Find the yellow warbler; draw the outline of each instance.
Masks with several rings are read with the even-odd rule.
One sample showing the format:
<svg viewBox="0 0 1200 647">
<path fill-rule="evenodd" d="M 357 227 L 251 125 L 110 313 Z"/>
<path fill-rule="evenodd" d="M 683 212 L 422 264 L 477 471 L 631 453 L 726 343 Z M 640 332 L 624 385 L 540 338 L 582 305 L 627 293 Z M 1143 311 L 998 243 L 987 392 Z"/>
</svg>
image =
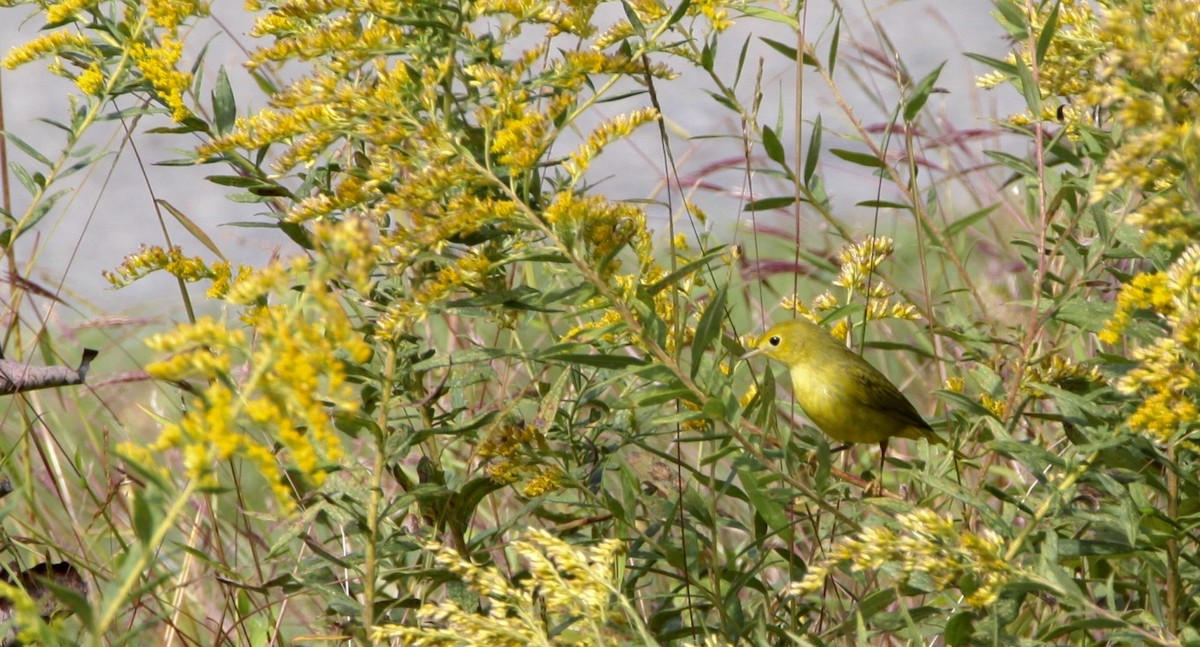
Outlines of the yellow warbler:
<svg viewBox="0 0 1200 647">
<path fill-rule="evenodd" d="M 802 317 L 778 324 L 769 329 L 753 349 L 744 356 L 763 354 L 788 366 L 796 399 L 811 422 L 830 437 L 844 443 L 878 443 L 885 455 L 889 439 L 896 437 L 924 439 L 937 444 L 945 444 L 893 383 L 874 367 L 819 326 Z"/>
</svg>

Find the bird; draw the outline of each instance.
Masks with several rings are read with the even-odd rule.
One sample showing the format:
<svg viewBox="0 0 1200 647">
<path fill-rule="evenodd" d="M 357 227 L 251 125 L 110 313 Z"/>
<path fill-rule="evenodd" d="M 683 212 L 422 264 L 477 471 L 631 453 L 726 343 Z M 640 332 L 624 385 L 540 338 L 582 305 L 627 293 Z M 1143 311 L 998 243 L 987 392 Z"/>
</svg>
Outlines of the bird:
<svg viewBox="0 0 1200 647">
<path fill-rule="evenodd" d="M 877 443 L 880 448 L 880 479 L 889 441 L 893 438 L 924 439 L 933 444 L 946 444 L 895 385 L 881 372 L 820 326 L 803 317 L 777 323 L 767 331 L 743 358 L 761 354 L 785 364 L 789 369 L 796 401 L 813 424 L 831 438 L 842 443 Z"/>
</svg>

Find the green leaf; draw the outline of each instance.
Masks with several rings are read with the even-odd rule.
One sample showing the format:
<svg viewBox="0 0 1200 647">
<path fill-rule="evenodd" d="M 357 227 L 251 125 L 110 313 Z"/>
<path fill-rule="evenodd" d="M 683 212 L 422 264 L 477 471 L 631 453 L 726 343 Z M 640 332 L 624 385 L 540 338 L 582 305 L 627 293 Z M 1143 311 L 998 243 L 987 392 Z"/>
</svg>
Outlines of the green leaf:
<svg viewBox="0 0 1200 647">
<path fill-rule="evenodd" d="M 473 479 L 465 484 L 460 491 L 453 494 L 448 501 L 446 519 L 455 528 L 461 530 L 466 528 L 475 513 L 475 509 L 485 496 L 505 486 L 488 476 L 481 476 Z"/>
<path fill-rule="evenodd" d="M 790 519 L 783 505 L 776 499 L 771 496 L 769 492 L 778 492 L 777 488 L 763 489 L 758 480 L 761 477 L 773 478 L 768 471 L 760 469 L 746 461 L 737 461 L 734 466 L 744 490 L 757 515 L 762 518 L 771 529 L 786 543 L 791 543 L 793 533 Z"/>
<path fill-rule="evenodd" d="M 1039 89 L 1037 85 L 1034 81 L 1031 69 L 1025 63 L 1019 55 L 1015 60 L 1016 68 L 1016 75 L 1020 85 L 1021 90 L 1031 114 L 1035 116 L 1041 115 L 1041 110 L 1042 102 Z"/>
<path fill-rule="evenodd" d="M 948 238 L 956 235 L 978 222 L 984 219 L 999 207 L 998 203 L 978 210 L 951 223 L 944 228 L 944 235 Z"/>
<path fill-rule="evenodd" d="M 437 368 L 445 368 L 452 365 L 457 366 L 479 362 L 484 362 L 503 357 L 519 357 L 520 355 L 496 348 L 479 348 L 469 350 L 453 352 L 448 354 L 440 353 L 434 355 L 428 359 L 413 364 L 409 369 L 415 372 L 424 371 Z"/>
<path fill-rule="evenodd" d="M 786 168 L 787 164 L 784 149 L 776 133 L 768 126 L 764 126 L 762 130 L 764 147 L 769 158 Z"/>
<path fill-rule="evenodd" d="M 857 203 L 855 206 L 869 208 L 884 208 L 904 210 L 911 210 L 911 206 L 901 203 L 882 200 L 868 200 Z"/>
<path fill-rule="evenodd" d="M 793 62 L 797 60 L 797 49 L 778 41 L 764 37 L 759 39 L 776 51 L 784 55 L 789 60 Z M 803 56 L 803 63 L 815 67 L 818 63 L 806 52 Z"/>
<path fill-rule="evenodd" d="M 892 587 L 888 587 L 873 592 L 864 597 L 858 604 L 858 611 L 861 615 L 863 619 L 869 620 L 877 613 L 886 609 L 896 601 L 896 589 Z"/>
<path fill-rule="evenodd" d="M 715 295 L 706 308 L 696 326 L 694 337 L 692 343 L 692 354 L 691 377 L 695 377 L 700 368 L 704 353 L 708 350 L 713 340 L 721 334 L 721 325 L 724 320 L 726 312 L 726 299 L 728 283 L 722 283 Z"/>
<path fill-rule="evenodd" d="M 646 360 L 637 357 L 622 355 L 587 354 L 577 353 L 557 353 L 538 357 L 544 361 L 558 361 L 566 364 L 588 366 L 607 369 L 622 369 L 634 366 L 641 366 L 647 364 Z"/>
<path fill-rule="evenodd" d="M 559 309 L 547 308 L 540 305 L 543 296 L 541 292 L 530 286 L 520 286 L 514 289 L 487 292 L 474 297 L 450 301 L 445 306 L 450 309 L 463 308 L 485 308 L 495 306 L 502 306 L 507 309 L 543 312 L 559 312 Z"/>
<path fill-rule="evenodd" d="M 277 227 L 290 239 L 303 249 L 312 251 L 315 247 L 307 230 L 301 225 L 297 223 L 280 220 Z"/>
<path fill-rule="evenodd" d="M 999 151 L 992 150 L 990 151 L 985 151 L 985 155 L 1024 177 L 1034 177 L 1037 175 L 1034 169 L 1027 159 L 1022 158 L 1006 153 Z"/>
<path fill-rule="evenodd" d="M 793 29 L 799 29 L 800 25 L 795 16 L 759 5 L 749 5 L 742 8 L 745 15 L 783 24 Z"/>
<path fill-rule="evenodd" d="M 52 167 L 52 162 L 32 146 L 11 132 L 5 131 L 0 131 L 6 139 L 14 144 L 32 158 L 40 163 L 44 166 L 48 167 Z"/>
<path fill-rule="evenodd" d="M 906 123 L 911 122 L 916 116 L 926 103 L 930 94 L 934 90 L 934 86 L 945 64 L 944 62 L 920 80 L 913 92 L 906 100 L 903 117 Z"/>
<path fill-rule="evenodd" d="M 1044 62 L 1045 55 L 1057 31 L 1057 26 L 1061 2 L 1056 1 L 1053 7 L 1048 15 L 1037 40 L 1035 54 L 1035 60 L 1039 66 Z"/>
<path fill-rule="evenodd" d="M 1123 542 L 1096 540 L 1085 540 L 1059 539 L 1058 544 L 1058 557 L 1116 556 L 1131 556 L 1138 551 L 1135 547 Z"/>
<path fill-rule="evenodd" d="M 261 180 L 250 176 L 234 175 L 230 176 L 216 175 L 206 176 L 207 180 L 217 185 L 241 188 L 259 187 L 269 184 Z"/>
<path fill-rule="evenodd" d="M 664 27 L 673 25 L 683 18 L 691 5 L 691 0 L 682 0 L 665 23 Z"/>
<path fill-rule="evenodd" d="M 649 296 L 655 296 L 664 289 L 673 285 L 682 279 L 693 274 L 699 269 L 705 266 L 724 252 L 725 246 L 717 246 L 711 248 L 702 256 L 682 266 L 667 276 L 648 287 L 646 291 Z"/>
<path fill-rule="evenodd" d="M 700 60 L 700 67 L 707 72 L 712 72 L 717 50 L 717 46 L 718 42 L 714 35 L 704 46 L 701 51 Z"/>
<path fill-rule="evenodd" d="M 9 167 L 18 180 L 30 195 L 36 195 L 40 192 L 41 188 L 25 168 L 14 162 L 10 162 Z"/>
<path fill-rule="evenodd" d="M 836 66 L 840 40 L 840 27 L 843 21 L 838 19 L 835 23 L 835 29 L 831 39 L 828 56 L 828 73 L 829 77 L 833 77 Z"/>
<path fill-rule="evenodd" d="M 223 254 L 215 243 L 206 233 L 181 211 L 176 208 L 165 200 L 159 199 L 154 202 L 167 210 L 193 237 L 194 237 L 223 261 L 227 261 L 227 259 Z"/>
<path fill-rule="evenodd" d="M 953 615 L 947 623 L 946 622 L 943 638 L 948 647 L 959 647 L 970 644 L 970 640 L 974 633 L 974 614 L 969 612 L 960 612 Z"/>
<path fill-rule="evenodd" d="M 146 490 L 137 489 L 135 493 L 133 504 L 132 523 L 135 535 L 143 546 L 148 546 L 154 534 L 154 515 L 151 505 L 147 500 L 147 494 Z"/>
<path fill-rule="evenodd" d="M 211 97 L 214 115 L 214 123 L 217 135 L 224 135 L 232 131 L 235 125 L 237 111 L 235 98 L 225 67 L 221 66 L 218 71 L 215 87 Z"/>
<path fill-rule="evenodd" d="M 646 34 L 646 30 L 636 11 L 632 6 L 628 0 L 621 0 L 621 6 L 628 21 L 633 29 L 635 34 L 644 38 Z"/>
<path fill-rule="evenodd" d="M 777 197 L 765 198 L 749 202 L 744 206 L 743 210 L 748 212 L 755 211 L 767 211 L 786 207 L 793 204 L 797 201 L 795 196 L 779 196 Z"/>
<path fill-rule="evenodd" d="M 811 181 L 817 167 L 819 160 L 821 151 L 822 127 L 822 119 L 820 114 L 818 114 L 813 124 L 807 149 L 803 171 L 803 179 L 805 186 L 811 186 Z"/>
<path fill-rule="evenodd" d="M 830 149 L 829 152 L 842 159 L 857 165 L 872 168 L 886 168 L 885 163 L 873 154 L 852 151 L 844 149 Z"/>
<path fill-rule="evenodd" d="M 1074 621 L 1059 625 L 1053 625 L 1049 632 L 1040 637 L 1045 641 L 1055 641 L 1077 631 L 1084 631 L 1090 633 L 1099 631 L 1100 634 L 1104 634 L 1104 630 L 1128 627 L 1129 623 L 1117 618 L 1094 617 Z"/>
<path fill-rule="evenodd" d="M 1001 60 L 977 54 L 970 53 L 966 53 L 965 56 L 997 71 L 1008 76 L 1016 76 L 1016 68 L 1014 64 Z"/>
</svg>

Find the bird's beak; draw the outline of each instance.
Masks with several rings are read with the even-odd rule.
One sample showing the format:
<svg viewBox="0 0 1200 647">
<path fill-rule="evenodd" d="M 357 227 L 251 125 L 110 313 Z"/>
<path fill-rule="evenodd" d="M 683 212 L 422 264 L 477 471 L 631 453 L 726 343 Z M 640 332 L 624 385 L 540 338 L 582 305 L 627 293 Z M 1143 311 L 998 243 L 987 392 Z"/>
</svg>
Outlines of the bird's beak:
<svg viewBox="0 0 1200 647">
<path fill-rule="evenodd" d="M 757 355 L 761 353 L 761 348 L 754 348 L 739 356 L 737 359 L 739 361 L 745 360 L 749 358 Z"/>
</svg>

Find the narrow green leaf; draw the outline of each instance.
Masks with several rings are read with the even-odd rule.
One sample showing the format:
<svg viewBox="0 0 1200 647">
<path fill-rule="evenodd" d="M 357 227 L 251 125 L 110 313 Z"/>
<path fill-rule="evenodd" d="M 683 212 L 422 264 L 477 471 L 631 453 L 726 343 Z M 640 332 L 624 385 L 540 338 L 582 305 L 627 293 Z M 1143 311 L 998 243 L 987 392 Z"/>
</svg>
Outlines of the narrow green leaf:
<svg viewBox="0 0 1200 647">
<path fill-rule="evenodd" d="M 734 77 L 735 81 L 733 87 L 737 87 L 740 82 L 744 68 L 744 64 L 747 59 L 750 36 L 747 36 L 743 41 L 742 47 L 739 52 L 738 61 Z"/>
<path fill-rule="evenodd" d="M 904 120 L 906 123 L 914 121 L 913 120 L 926 103 L 930 94 L 934 90 L 935 84 L 945 64 L 944 61 L 921 80 L 912 93 L 906 100 L 904 112 Z"/>
<path fill-rule="evenodd" d="M 743 13 L 749 16 L 760 18 L 773 22 L 783 24 L 793 29 L 799 29 L 800 25 L 796 17 L 792 15 L 776 10 L 767 8 L 761 5 L 748 5 L 743 8 Z"/>
<path fill-rule="evenodd" d="M 700 61 L 700 65 L 702 69 L 708 72 L 712 72 L 717 50 L 718 40 L 714 37 L 709 39 L 705 44 L 701 51 Z"/>
<path fill-rule="evenodd" d="M 542 356 L 538 358 L 547 361 L 551 360 L 573 365 L 580 365 L 608 369 L 622 369 L 633 366 L 640 366 L 648 363 L 644 359 L 632 356 L 573 353 L 559 353 Z"/>
<path fill-rule="evenodd" d="M 217 185 L 242 188 L 257 187 L 263 186 L 264 182 L 259 179 L 247 176 L 235 175 L 228 176 L 222 175 L 205 176 L 207 180 Z"/>
<path fill-rule="evenodd" d="M 32 146 L 11 132 L 5 131 L 0 131 L 7 140 L 11 142 L 28 155 L 41 164 L 47 167 L 52 166 L 52 162 Z"/>
<path fill-rule="evenodd" d="M 646 34 L 646 30 L 636 11 L 632 6 L 628 0 L 621 0 L 621 6 L 628 21 L 633 29 L 635 34 L 644 38 Z"/>
<path fill-rule="evenodd" d="M 691 0 L 682 0 L 673 12 L 666 22 L 664 26 L 668 26 L 673 25 L 683 18 L 691 5 Z"/>
<path fill-rule="evenodd" d="M 868 200 L 859 202 L 854 206 L 869 208 L 885 208 L 905 210 L 911 210 L 911 206 L 901 203 L 882 200 Z"/>
<path fill-rule="evenodd" d="M 1057 26 L 1061 4 L 1060 0 L 1056 2 L 1048 15 L 1036 42 L 1035 60 L 1039 66 L 1043 63 L 1045 55 L 1057 31 Z"/>
<path fill-rule="evenodd" d="M 835 71 L 837 61 L 840 39 L 840 28 L 842 21 L 838 19 L 835 23 L 835 28 L 832 37 L 828 55 L 828 74 L 831 78 Z"/>
<path fill-rule="evenodd" d="M 767 198 L 756 200 L 746 204 L 743 210 L 748 212 L 755 211 L 765 211 L 782 208 L 794 204 L 796 200 L 795 196 L 782 196 L 778 197 Z"/>
<path fill-rule="evenodd" d="M 1028 22 L 1023 3 L 1019 4 L 1013 0 L 996 0 L 995 7 L 1010 36 L 1017 41 L 1023 41 L 1028 35 Z"/>
<path fill-rule="evenodd" d="M 753 467 L 743 461 L 734 466 L 746 494 L 756 513 L 784 542 L 791 543 L 793 534 L 791 524 L 788 516 L 782 504 L 769 494 L 777 489 L 771 488 L 766 491 L 759 485 L 758 478 L 770 472 L 751 468 Z"/>
<path fill-rule="evenodd" d="M 858 610 L 864 619 L 869 619 L 879 612 L 891 606 L 896 600 L 896 589 L 891 587 L 881 589 L 869 594 L 860 601 L 858 605 Z"/>
<path fill-rule="evenodd" d="M 223 135 L 232 131 L 235 125 L 237 112 L 235 97 L 225 67 L 221 66 L 218 71 L 216 83 L 211 99 L 214 113 L 214 123 L 217 134 Z"/>
<path fill-rule="evenodd" d="M 711 248 L 702 256 L 683 265 L 670 274 L 646 288 L 647 295 L 653 296 L 684 278 L 694 273 L 699 269 L 705 266 L 724 252 L 726 246 L 716 246 Z"/>
<path fill-rule="evenodd" d="M 1021 57 L 1016 57 L 1016 75 L 1020 85 L 1020 89 L 1025 99 L 1027 107 L 1033 115 L 1040 115 L 1042 102 L 1040 95 L 1040 91 L 1033 79 L 1032 72 L 1028 66 L 1024 62 Z"/>
<path fill-rule="evenodd" d="M 785 152 L 781 142 L 774 130 L 767 126 L 763 126 L 763 144 L 769 158 L 782 166 L 787 167 Z"/>
<path fill-rule="evenodd" d="M 798 53 L 797 49 L 778 41 L 768 38 L 763 37 L 759 39 L 767 44 L 771 48 L 782 54 L 791 61 L 796 62 Z M 803 56 L 803 63 L 815 67 L 817 63 L 810 54 L 806 53 Z"/>
<path fill-rule="evenodd" d="M 721 324 L 725 317 L 727 289 L 728 283 L 722 283 L 720 287 L 709 303 L 696 326 L 695 332 L 692 343 L 692 356 L 691 375 L 694 379 L 700 368 L 704 353 L 708 350 L 713 340 L 718 338 L 721 332 Z"/>
<path fill-rule="evenodd" d="M 10 162 L 9 167 L 18 180 L 22 185 L 31 195 L 35 195 L 39 192 L 40 188 L 26 169 L 20 165 L 14 162 Z"/>
<path fill-rule="evenodd" d="M 133 506 L 132 523 L 135 535 L 143 545 L 148 545 L 154 533 L 154 516 L 150 505 L 146 499 L 147 493 L 143 490 L 136 490 L 134 495 Z"/>
<path fill-rule="evenodd" d="M 974 633 L 974 614 L 967 612 L 959 612 L 952 616 L 945 626 L 943 637 L 948 647 L 962 647 L 970 644 L 970 640 Z"/>
<path fill-rule="evenodd" d="M 228 261 L 216 244 L 207 234 L 207 233 L 181 211 L 165 200 L 160 199 L 155 202 L 169 212 L 187 231 L 203 245 L 223 261 Z"/>
<path fill-rule="evenodd" d="M 768 38 L 759 38 L 770 47 L 785 56 L 788 60 L 795 61 L 797 56 L 797 49 L 778 41 Z"/>
<path fill-rule="evenodd" d="M 1061 624 L 1054 623 L 1048 627 L 1049 631 L 1041 636 L 1041 640 L 1048 641 L 1056 641 L 1077 631 L 1081 632 L 1106 634 L 1105 630 L 1116 629 L 1129 626 L 1131 624 L 1119 618 L 1094 617 Z"/>
<path fill-rule="evenodd" d="M 999 204 L 994 204 L 967 215 L 949 224 L 944 231 L 944 235 L 948 238 L 955 236 L 976 223 L 984 219 L 998 208 Z"/>
<path fill-rule="evenodd" d="M 870 168 L 885 168 L 885 163 L 873 154 L 858 152 L 842 149 L 830 149 L 829 152 L 838 157 L 853 164 Z"/>
<path fill-rule="evenodd" d="M 811 181 L 819 162 L 821 150 L 821 143 L 823 131 L 821 115 L 819 113 L 814 121 L 809 140 L 803 171 L 803 179 L 805 186 L 811 186 Z"/>
<path fill-rule="evenodd" d="M 992 150 L 990 151 L 985 151 L 985 155 L 1024 177 L 1036 177 L 1036 172 L 1027 159 L 1022 158 L 1000 151 Z"/>
</svg>

